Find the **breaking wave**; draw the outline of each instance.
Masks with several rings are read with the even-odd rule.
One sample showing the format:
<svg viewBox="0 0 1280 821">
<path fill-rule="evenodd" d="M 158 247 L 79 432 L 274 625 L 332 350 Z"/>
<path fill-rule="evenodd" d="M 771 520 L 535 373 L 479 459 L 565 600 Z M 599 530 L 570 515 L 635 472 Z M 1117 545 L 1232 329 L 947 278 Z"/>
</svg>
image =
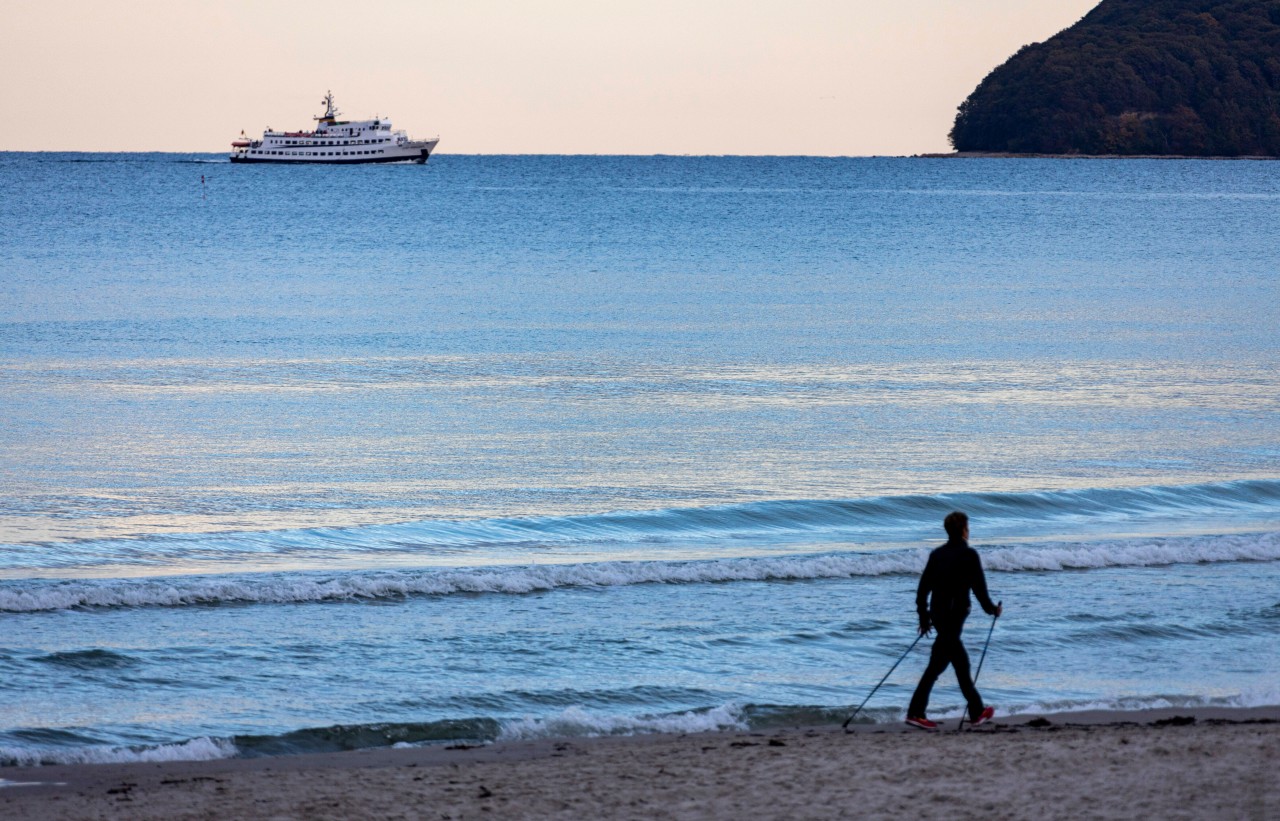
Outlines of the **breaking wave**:
<svg viewBox="0 0 1280 821">
<path fill-rule="evenodd" d="M 548 717 L 519 719 L 501 722 L 497 741 L 503 741 L 541 738 L 586 737 L 656 733 L 689 733 L 749 729 L 748 718 L 742 705 L 727 704 L 710 709 L 655 716 L 634 716 L 607 714 L 574 706 Z"/>
<path fill-rule="evenodd" d="M 344 574 L 304 572 L 102 580 L 21 580 L 0 582 L 0 612 L 30 612 L 86 608 L 212 605 L 242 603 L 340 602 L 458 594 L 522 594 L 566 588 L 597 588 L 632 585 L 787 581 L 918 573 L 923 567 L 929 549 L 912 549 L 686 561 L 623 561 L 419 570 L 355 571 Z M 1280 532 L 991 547 L 981 550 L 988 571 L 1035 572 L 1200 563 L 1280 560 Z"/>
<path fill-rule="evenodd" d="M 413 723 L 386 723 L 307 728 L 276 735 L 199 738 L 180 743 L 147 746 L 17 747 L 0 745 L 0 766 L 184 761 L 348 751 L 377 748 L 483 744 L 538 739 L 560 739 L 639 735 L 761 731 L 785 727 L 833 726 L 843 722 L 853 707 L 728 703 L 704 708 L 657 714 L 620 714 L 573 705 L 549 715 L 509 718 L 480 717 Z M 1067 714 L 1088 711 L 1141 711 L 1173 708 L 1274 706 L 1277 702 L 1275 690 L 1216 697 L 1165 695 L 1134 696 L 1099 700 L 1065 700 L 1003 704 L 999 715 Z M 858 714 L 856 724 L 898 724 L 906 715 L 901 705 L 868 707 Z M 957 719 L 965 709 L 963 703 L 938 704 L 933 712 L 938 719 Z"/>
<path fill-rule="evenodd" d="M 22 748 L 0 745 L 0 766 L 29 766 L 75 764 L 100 764 L 142 762 L 199 761 L 229 758 L 238 755 L 236 746 L 227 740 L 202 737 L 179 743 L 148 746 L 103 746 Z"/>
</svg>

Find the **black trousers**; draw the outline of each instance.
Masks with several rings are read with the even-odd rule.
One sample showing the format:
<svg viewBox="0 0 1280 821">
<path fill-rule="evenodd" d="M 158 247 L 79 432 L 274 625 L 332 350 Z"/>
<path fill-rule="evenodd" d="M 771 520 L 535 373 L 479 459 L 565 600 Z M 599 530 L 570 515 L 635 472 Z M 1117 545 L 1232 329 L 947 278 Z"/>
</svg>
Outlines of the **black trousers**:
<svg viewBox="0 0 1280 821">
<path fill-rule="evenodd" d="M 948 665 L 953 667 L 961 690 L 967 702 L 971 720 L 976 720 L 983 710 L 983 702 L 971 678 L 969 657 L 961 639 L 963 624 L 962 620 L 959 624 L 935 624 L 936 635 L 929 662 L 913 695 L 908 710 L 908 717 L 925 717 L 932 686 Z"/>
</svg>

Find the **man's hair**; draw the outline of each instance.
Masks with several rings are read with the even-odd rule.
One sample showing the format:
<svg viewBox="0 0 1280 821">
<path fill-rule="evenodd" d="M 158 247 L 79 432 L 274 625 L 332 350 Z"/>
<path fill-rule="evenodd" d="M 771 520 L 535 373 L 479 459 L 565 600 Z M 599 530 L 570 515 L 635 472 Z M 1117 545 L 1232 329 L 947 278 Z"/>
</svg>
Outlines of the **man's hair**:
<svg viewBox="0 0 1280 821">
<path fill-rule="evenodd" d="M 964 532 L 968 524 L 968 516 L 964 512 L 954 511 L 946 516 L 944 520 L 944 527 L 949 537 L 953 539 L 960 539 L 964 537 Z"/>
</svg>

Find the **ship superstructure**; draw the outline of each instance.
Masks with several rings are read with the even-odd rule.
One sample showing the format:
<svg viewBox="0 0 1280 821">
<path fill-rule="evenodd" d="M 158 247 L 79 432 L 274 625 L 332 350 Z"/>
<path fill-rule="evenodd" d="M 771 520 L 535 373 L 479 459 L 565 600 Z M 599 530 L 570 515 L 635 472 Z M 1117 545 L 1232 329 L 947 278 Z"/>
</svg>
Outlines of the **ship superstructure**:
<svg viewBox="0 0 1280 821">
<path fill-rule="evenodd" d="M 313 131 L 281 132 L 266 128 L 261 139 L 249 139 L 242 130 L 240 137 L 232 142 L 231 161 L 251 163 L 320 163 L 351 164 L 393 162 L 426 162 L 440 139 L 411 140 L 404 131 L 393 131 L 391 121 L 381 117 L 370 120 L 348 121 L 337 119 L 340 115 L 331 93 L 327 93 L 322 103 L 325 107 L 324 114 L 314 117 L 316 125 Z"/>
</svg>

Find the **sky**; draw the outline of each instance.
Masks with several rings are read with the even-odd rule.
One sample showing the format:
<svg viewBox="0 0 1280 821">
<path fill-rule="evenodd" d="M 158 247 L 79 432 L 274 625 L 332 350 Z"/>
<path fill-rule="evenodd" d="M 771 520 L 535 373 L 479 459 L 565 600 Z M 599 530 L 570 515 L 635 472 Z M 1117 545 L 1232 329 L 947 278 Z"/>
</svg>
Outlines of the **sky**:
<svg viewBox="0 0 1280 821">
<path fill-rule="evenodd" d="M 478 154 L 907 155 L 951 150 L 946 138 L 958 106 L 984 76 L 1025 44 L 1042 41 L 1079 20 L 1098 0 L 527 0 L 1 0 L 0 5 L 0 106 L 8 125 L 0 131 L 0 150 L 225 151 L 238 133 L 309 128 L 328 89 L 346 118 L 387 117 L 415 138 L 440 136 L 440 152 Z"/>
</svg>

